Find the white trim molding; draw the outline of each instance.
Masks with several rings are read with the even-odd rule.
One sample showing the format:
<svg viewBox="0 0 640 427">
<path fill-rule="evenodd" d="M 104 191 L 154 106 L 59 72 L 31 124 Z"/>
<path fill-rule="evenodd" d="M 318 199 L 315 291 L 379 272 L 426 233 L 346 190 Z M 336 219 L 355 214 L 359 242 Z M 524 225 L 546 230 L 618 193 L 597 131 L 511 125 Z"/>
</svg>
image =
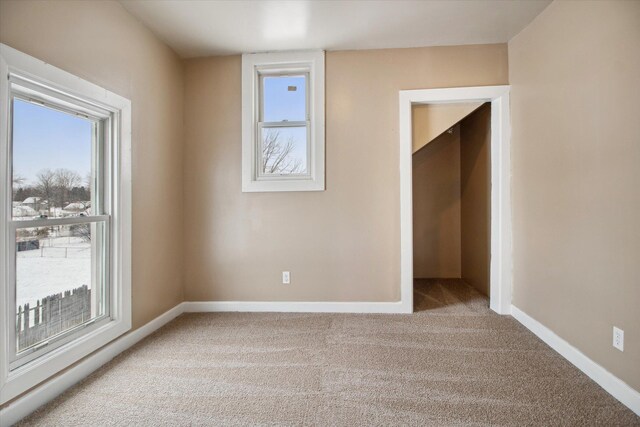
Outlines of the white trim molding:
<svg viewBox="0 0 640 427">
<path fill-rule="evenodd" d="M 0 410 L 0 419 L 3 425 L 11 425 L 17 422 L 79 382 L 124 351 L 170 322 L 184 312 L 183 302 L 139 328 L 117 339 L 88 357 L 62 374 L 55 377 L 30 391 L 7 405 Z"/>
<path fill-rule="evenodd" d="M 491 250 L 490 273 L 490 308 L 499 314 L 510 314 L 512 286 L 511 184 L 509 86 L 483 86 L 479 87 L 467 87 L 415 90 L 404 90 L 399 92 L 400 171 L 401 285 L 401 302 L 404 312 L 413 312 L 413 227 L 412 196 L 412 106 L 419 104 L 463 103 L 468 102 L 491 102 Z"/>
<path fill-rule="evenodd" d="M 511 312 L 513 317 L 563 357 L 579 369 L 598 384 L 606 391 L 640 417 L 640 393 L 628 385 L 623 381 L 592 360 L 579 350 L 560 337 L 551 330 L 515 306 L 511 306 Z"/>
<path fill-rule="evenodd" d="M 283 312 L 306 313 L 369 313 L 386 314 L 401 313 L 405 312 L 400 302 L 307 302 L 285 301 L 270 302 L 254 301 L 201 301 L 196 302 L 184 302 L 184 312 Z"/>
</svg>

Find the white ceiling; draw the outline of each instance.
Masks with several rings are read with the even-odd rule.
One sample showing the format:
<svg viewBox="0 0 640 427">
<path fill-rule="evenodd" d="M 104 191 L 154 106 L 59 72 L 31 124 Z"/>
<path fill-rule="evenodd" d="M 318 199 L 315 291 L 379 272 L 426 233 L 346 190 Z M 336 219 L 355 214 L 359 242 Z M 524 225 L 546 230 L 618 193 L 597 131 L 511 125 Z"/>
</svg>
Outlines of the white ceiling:
<svg viewBox="0 0 640 427">
<path fill-rule="evenodd" d="M 505 42 L 518 33 L 549 4 L 550 0 L 448 0 L 410 1 L 404 0 L 370 1 L 263 1 L 120 0 L 124 7 L 139 19 L 183 57 L 192 57 L 266 51 L 313 49 L 337 50 L 494 43 Z"/>
</svg>

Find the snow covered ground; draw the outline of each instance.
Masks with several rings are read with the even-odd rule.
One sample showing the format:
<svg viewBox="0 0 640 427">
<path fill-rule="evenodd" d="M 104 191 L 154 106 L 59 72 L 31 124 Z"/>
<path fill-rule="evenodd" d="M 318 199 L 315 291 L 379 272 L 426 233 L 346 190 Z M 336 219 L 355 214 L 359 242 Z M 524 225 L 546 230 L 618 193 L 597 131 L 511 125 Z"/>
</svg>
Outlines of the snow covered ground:
<svg viewBox="0 0 640 427">
<path fill-rule="evenodd" d="M 91 243 L 84 241 L 78 237 L 54 237 L 40 240 L 41 249 L 18 252 L 16 260 L 16 289 L 17 305 L 28 303 L 33 307 L 39 299 L 47 296 L 76 288 L 85 284 L 91 288 Z"/>
</svg>

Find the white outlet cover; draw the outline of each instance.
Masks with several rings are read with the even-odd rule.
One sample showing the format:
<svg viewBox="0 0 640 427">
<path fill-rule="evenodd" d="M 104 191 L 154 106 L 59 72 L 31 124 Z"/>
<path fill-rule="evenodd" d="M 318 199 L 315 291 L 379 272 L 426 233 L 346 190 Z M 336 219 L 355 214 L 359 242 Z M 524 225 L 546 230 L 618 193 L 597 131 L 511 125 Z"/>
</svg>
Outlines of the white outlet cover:
<svg viewBox="0 0 640 427">
<path fill-rule="evenodd" d="M 618 350 L 623 351 L 624 347 L 624 331 L 614 326 L 613 329 L 613 347 L 617 348 Z"/>
<path fill-rule="evenodd" d="M 288 271 L 283 271 L 282 274 L 282 283 L 285 284 L 290 284 L 290 272 Z"/>
</svg>

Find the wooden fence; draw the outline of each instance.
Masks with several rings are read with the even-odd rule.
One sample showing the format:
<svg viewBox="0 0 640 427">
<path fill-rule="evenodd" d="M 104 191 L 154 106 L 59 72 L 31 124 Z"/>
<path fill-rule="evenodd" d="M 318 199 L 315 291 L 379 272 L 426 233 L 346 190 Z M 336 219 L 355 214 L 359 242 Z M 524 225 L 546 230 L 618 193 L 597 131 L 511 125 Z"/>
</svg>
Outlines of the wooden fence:
<svg viewBox="0 0 640 427">
<path fill-rule="evenodd" d="M 31 308 L 29 303 L 17 307 L 16 335 L 18 343 L 18 352 L 60 333 L 83 323 L 91 318 L 91 289 L 84 285 L 79 288 L 48 296 L 38 301 L 36 306 Z"/>
</svg>

